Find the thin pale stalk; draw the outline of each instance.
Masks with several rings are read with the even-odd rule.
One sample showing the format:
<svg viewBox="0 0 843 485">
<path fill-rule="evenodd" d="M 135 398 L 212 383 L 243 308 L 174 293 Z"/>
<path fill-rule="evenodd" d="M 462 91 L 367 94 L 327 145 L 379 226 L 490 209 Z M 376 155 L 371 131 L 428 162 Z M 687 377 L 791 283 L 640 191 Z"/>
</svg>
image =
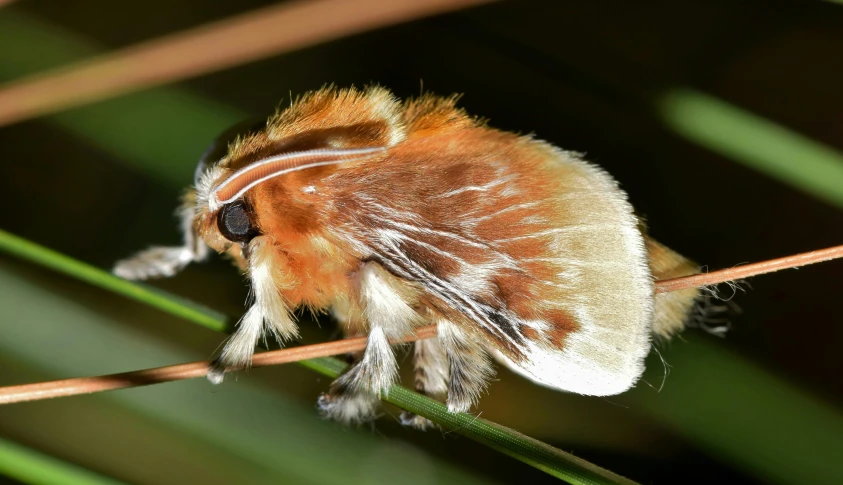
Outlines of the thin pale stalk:
<svg viewBox="0 0 843 485">
<path fill-rule="evenodd" d="M 0 126 L 152 87 L 166 84 L 247 63 L 359 33 L 450 11 L 486 3 L 491 0 L 425 0 L 405 1 L 383 0 L 313 0 L 283 2 L 195 28 L 154 39 L 75 64 L 14 81 L 0 88 Z"/>
<path fill-rule="evenodd" d="M 843 257 L 843 245 L 769 260 L 691 276 L 656 282 L 656 293 L 675 291 L 695 287 L 701 287 L 779 271 L 785 269 L 795 268 L 827 261 Z"/>
</svg>

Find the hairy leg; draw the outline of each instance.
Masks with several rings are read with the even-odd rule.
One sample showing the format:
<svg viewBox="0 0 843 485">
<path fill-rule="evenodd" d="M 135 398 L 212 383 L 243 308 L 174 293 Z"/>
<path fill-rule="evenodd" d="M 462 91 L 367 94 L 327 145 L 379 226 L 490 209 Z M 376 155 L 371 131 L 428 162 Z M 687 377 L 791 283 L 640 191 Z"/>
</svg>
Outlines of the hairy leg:
<svg viewBox="0 0 843 485">
<path fill-rule="evenodd" d="M 444 402 L 448 395 L 449 362 L 444 349 L 438 338 L 433 338 L 414 342 L 414 387 L 416 391 L 434 399 Z M 423 430 L 434 425 L 429 420 L 408 411 L 403 411 L 399 417 L 402 424 Z"/>
<path fill-rule="evenodd" d="M 264 236 L 254 238 L 249 245 L 249 274 L 255 301 L 238 324 L 237 329 L 230 337 L 220 354 L 212 363 L 208 378 L 215 385 L 223 382 L 225 370 L 249 367 L 256 344 L 265 333 L 271 334 L 280 342 L 297 337 L 297 327 L 278 291 L 279 281 L 284 280 L 275 273 L 274 250 L 270 242 Z"/>
<path fill-rule="evenodd" d="M 468 412 L 473 404 L 478 400 L 481 393 L 486 389 L 488 382 L 494 375 L 494 370 L 487 354 L 482 345 L 473 339 L 454 323 L 444 320 L 439 322 L 438 329 L 438 339 L 444 351 L 448 362 L 449 374 L 447 406 L 450 412 Z"/>
<path fill-rule="evenodd" d="M 363 264 L 359 271 L 357 281 L 359 297 L 363 320 L 369 324 L 367 346 L 361 359 L 333 383 L 328 392 L 320 397 L 318 405 L 326 416 L 346 423 L 366 421 L 375 417 L 379 395 L 387 393 L 397 377 L 398 365 L 389 341 L 407 336 L 421 319 L 409 302 L 413 298 L 412 289 L 406 287 L 407 283 L 394 277 L 376 263 Z"/>
</svg>

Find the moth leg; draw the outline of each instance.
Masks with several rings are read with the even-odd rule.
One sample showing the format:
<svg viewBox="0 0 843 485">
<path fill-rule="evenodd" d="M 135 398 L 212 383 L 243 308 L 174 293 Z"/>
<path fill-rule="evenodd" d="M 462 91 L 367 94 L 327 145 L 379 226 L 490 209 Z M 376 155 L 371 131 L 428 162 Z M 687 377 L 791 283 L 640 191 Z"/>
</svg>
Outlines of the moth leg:
<svg viewBox="0 0 843 485">
<path fill-rule="evenodd" d="M 470 336 L 457 325 L 447 320 L 440 320 L 438 327 L 438 340 L 444 350 L 447 359 L 449 371 L 447 406 L 450 412 L 468 412 L 473 404 L 479 399 L 481 393 L 485 391 L 489 380 L 494 377 L 495 371 L 483 346 Z"/>
<path fill-rule="evenodd" d="M 442 344 L 437 337 L 414 342 L 414 386 L 416 391 L 429 397 L 443 402 L 447 399 L 449 382 L 449 361 Z M 399 419 L 403 425 L 423 430 L 433 426 L 432 421 L 408 411 L 403 411 Z"/>
<path fill-rule="evenodd" d="M 380 394 L 386 395 L 397 378 L 398 365 L 389 340 L 403 337 L 410 333 L 419 316 L 407 301 L 409 294 L 404 281 L 393 276 L 376 263 L 363 264 L 357 275 L 357 283 L 363 320 L 368 323 L 369 330 L 366 348 L 361 359 L 344 374 L 334 381 L 327 392 L 320 397 L 318 405 L 326 417 L 349 423 L 366 421 L 375 417 Z"/>
<path fill-rule="evenodd" d="M 184 242 L 182 246 L 165 247 L 161 246 L 154 246 L 140 252 L 129 258 L 117 262 L 113 270 L 114 274 L 123 278 L 131 280 L 143 280 L 151 278 L 170 277 L 182 270 L 187 264 L 204 260 L 209 255 L 209 249 L 197 235 L 193 226 L 195 197 L 195 193 L 191 192 L 186 195 L 176 214 L 179 220 Z"/>
<path fill-rule="evenodd" d="M 324 416 L 347 424 L 361 422 L 373 419 L 376 415 L 379 404 L 379 397 L 374 393 L 341 388 L 335 380 L 328 393 L 324 393 L 318 398 L 317 405 Z M 332 305 L 331 310 L 343 331 L 344 338 L 351 338 L 365 335 L 365 329 L 366 323 L 358 312 L 353 311 L 348 301 L 337 301 Z M 348 363 L 354 368 L 360 363 L 364 355 L 363 350 L 348 354 Z"/>
<path fill-rule="evenodd" d="M 244 368 L 250 365 L 255 348 L 260 338 L 266 333 L 273 335 L 280 343 L 298 336 L 298 330 L 279 291 L 284 279 L 283 275 L 278 273 L 278 265 L 275 259 L 275 250 L 269 239 L 265 236 L 253 238 L 248 247 L 248 269 L 254 297 L 254 302 L 238 324 L 237 329 L 228 340 L 219 356 L 213 360 L 207 379 L 215 384 L 222 383 L 226 370 Z"/>
<path fill-rule="evenodd" d="M 359 308 L 352 306 L 350 302 L 344 299 L 337 299 L 332 304 L 330 308 L 330 312 L 339 325 L 342 334 L 345 339 L 365 336 L 367 327 L 363 317 L 362 312 Z M 363 351 L 358 351 L 348 354 L 348 363 L 352 365 L 362 359 Z"/>
<path fill-rule="evenodd" d="M 317 405 L 324 417 L 347 424 L 367 422 L 377 417 L 380 399 L 379 394 L 366 389 L 357 382 L 357 374 L 355 370 L 360 369 L 363 362 L 362 359 L 353 365 L 351 369 L 331 384 L 328 392 L 322 394 L 317 401 Z"/>
<path fill-rule="evenodd" d="M 226 342 L 220 354 L 211 363 L 211 367 L 206 378 L 213 384 L 223 383 L 225 371 L 230 370 L 235 370 L 248 367 L 251 363 L 255 347 L 263 334 L 264 324 L 264 317 L 263 313 L 258 305 L 252 305 L 239 322 L 237 328 Z"/>
</svg>

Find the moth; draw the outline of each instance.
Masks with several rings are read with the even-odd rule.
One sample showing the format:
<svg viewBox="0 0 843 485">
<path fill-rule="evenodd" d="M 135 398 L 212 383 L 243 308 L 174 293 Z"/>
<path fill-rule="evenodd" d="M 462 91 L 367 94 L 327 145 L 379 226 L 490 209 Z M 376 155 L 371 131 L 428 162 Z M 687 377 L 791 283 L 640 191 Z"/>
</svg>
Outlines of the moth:
<svg viewBox="0 0 843 485">
<path fill-rule="evenodd" d="M 284 342 L 298 337 L 292 311 L 301 307 L 317 312 L 331 311 L 347 336 L 367 335 L 367 346 L 350 369 L 319 398 L 318 405 L 325 416 L 347 422 L 363 422 L 376 416 L 379 399 L 397 379 L 398 366 L 390 341 L 410 335 L 417 326 L 438 324 L 438 337 L 414 343 L 415 389 L 446 403 L 450 412 L 468 412 L 495 373 L 489 356 L 540 385 L 584 395 L 605 396 L 625 392 L 640 378 L 654 335 L 667 338 L 683 328 L 698 294 L 697 289 L 654 295 L 654 280 L 697 273 L 697 265 L 648 237 L 618 183 L 603 170 L 547 142 L 494 129 L 456 106 L 457 97 L 424 96 L 401 102 L 383 87 L 341 89 L 330 87 L 305 94 L 255 127 L 226 135 L 203 156 L 179 212 L 185 243 L 178 247 L 154 247 L 116 265 L 115 274 L 131 279 L 172 276 L 189 263 L 204 260 L 211 250 L 228 255 L 250 278 L 253 301 L 211 367 L 210 382 L 222 383 L 224 371 L 248 367 L 258 340 L 266 333 Z M 403 414 L 403 423 L 424 429 L 430 423 L 411 414 Z"/>
</svg>

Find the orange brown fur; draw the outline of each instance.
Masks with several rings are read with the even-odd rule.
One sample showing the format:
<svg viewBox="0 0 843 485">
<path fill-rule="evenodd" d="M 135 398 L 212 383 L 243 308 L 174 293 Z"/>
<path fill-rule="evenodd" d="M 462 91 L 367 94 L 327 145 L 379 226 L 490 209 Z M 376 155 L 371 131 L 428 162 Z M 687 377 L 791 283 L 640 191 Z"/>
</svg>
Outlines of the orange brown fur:
<svg viewBox="0 0 843 485">
<path fill-rule="evenodd" d="M 229 155 L 223 165 L 233 171 L 263 158 L 280 153 L 300 151 L 323 148 L 360 148 L 393 144 L 403 138 L 403 130 L 399 116 L 400 105 L 386 90 L 374 88 L 366 92 L 328 88 L 301 96 L 289 108 L 281 110 L 269 119 L 265 130 L 237 140 L 229 149 Z"/>
</svg>

